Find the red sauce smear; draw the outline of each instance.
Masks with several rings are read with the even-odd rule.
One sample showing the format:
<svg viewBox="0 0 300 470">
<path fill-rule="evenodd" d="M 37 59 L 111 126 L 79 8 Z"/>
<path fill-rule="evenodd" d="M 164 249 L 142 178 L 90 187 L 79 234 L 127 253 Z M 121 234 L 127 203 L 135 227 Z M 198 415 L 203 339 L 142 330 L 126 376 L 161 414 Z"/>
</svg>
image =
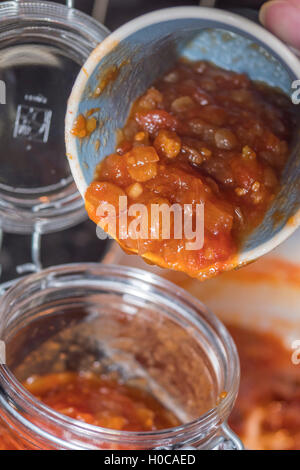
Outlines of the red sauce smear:
<svg viewBox="0 0 300 470">
<path fill-rule="evenodd" d="M 300 365 L 294 365 L 292 361 L 292 354 L 294 350 L 288 350 L 279 338 L 268 333 L 261 333 L 230 325 L 229 329 L 237 345 L 241 363 L 241 380 L 239 394 L 229 422 L 234 431 L 241 437 L 246 448 L 261 450 L 300 450 Z"/>
</svg>

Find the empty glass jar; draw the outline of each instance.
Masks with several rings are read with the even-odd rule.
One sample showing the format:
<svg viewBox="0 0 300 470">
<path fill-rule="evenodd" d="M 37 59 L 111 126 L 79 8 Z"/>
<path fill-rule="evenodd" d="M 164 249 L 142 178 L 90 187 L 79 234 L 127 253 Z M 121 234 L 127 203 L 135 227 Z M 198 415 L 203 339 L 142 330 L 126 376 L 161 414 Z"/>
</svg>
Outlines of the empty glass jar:
<svg viewBox="0 0 300 470">
<path fill-rule="evenodd" d="M 64 124 L 67 101 L 77 74 L 91 52 L 107 35 L 109 30 L 89 16 L 79 11 L 57 3 L 40 1 L 28 2 L 0 2 L 0 82 L 5 88 L 5 104 L 0 103 L 0 145 L 3 150 L 0 157 L 1 170 L 0 185 L 0 229 L 9 232 L 26 234 L 35 232 L 44 233 L 55 232 L 75 225 L 86 218 L 83 201 L 72 178 L 65 153 Z"/>
</svg>

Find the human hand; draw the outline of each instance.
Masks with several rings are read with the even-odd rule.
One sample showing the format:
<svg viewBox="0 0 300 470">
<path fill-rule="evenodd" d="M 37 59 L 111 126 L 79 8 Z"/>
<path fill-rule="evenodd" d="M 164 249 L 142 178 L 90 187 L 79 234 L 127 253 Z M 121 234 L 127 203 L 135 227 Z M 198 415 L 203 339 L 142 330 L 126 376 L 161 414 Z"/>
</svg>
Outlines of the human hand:
<svg viewBox="0 0 300 470">
<path fill-rule="evenodd" d="M 260 11 L 260 20 L 262 24 L 274 34 L 288 44 L 300 50 L 300 0 L 274 0 L 264 3 Z"/>
</svg>

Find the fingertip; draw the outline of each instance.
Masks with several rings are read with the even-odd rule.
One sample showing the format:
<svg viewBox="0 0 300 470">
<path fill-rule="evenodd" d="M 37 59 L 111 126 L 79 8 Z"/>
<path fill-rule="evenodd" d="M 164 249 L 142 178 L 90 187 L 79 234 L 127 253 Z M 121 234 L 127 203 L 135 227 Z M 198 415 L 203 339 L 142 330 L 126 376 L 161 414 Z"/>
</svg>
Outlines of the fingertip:
<svg viewBox="0 0 300 470">
<path fill-rule="evenodd" d="M 295 4 L 295 0 L 273 0 L 265 3 L 260 10 L 259 18 L 262 24 L 275 35 L 288 44 L 293 46 L 298 49 L 300 48 L 300 4 L 299 0 Z"/>
<path fill-rule="evenodd" d="M 274 5 L 277 4 L 283 3 L 283 1 L 281 0 L 270 0 L 266 2 L 265 2 L 260 9 L 259 14 L 259 20 L 265 27 L 267 23 L 270 11 L 272 10 Z"/>
</svg>

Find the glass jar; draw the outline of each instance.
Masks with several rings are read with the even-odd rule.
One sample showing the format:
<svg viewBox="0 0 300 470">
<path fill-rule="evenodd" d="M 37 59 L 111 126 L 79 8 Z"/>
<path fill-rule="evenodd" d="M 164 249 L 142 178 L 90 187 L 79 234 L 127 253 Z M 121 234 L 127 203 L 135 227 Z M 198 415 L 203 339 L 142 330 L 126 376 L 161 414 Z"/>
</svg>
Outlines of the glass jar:
<svg viewBox="0 0 300 470">
<path fill-rule="evenodd" d="M 54 267 L 26 277 L 10 289 L 2 298 L 0 308 L 0 337 L 6 348 L 6 359 L 0 367 L 0 447 L 26 449 L 167 449 L 189 448 L 204 449 L 241 449 L 242 445 L 226 424 L 237 394 L 239 383 L 239 362 L 235 346 L 228 332 L 219 320 L 207 310 L 205 306 L 182 289 L 163 279 L 144 271 L 111 265 L 87 264 L 74 264 Z M 182 424 L 178 427 L 152 432 L 129 432 L 106 429 L 80 422 L 56 412 L 31 395 L 21 384 L 29 376 L 64 371 L 117 371 L 125 383 L 134 383 L 142 378 L 145 389 L 176 415 Z"/>
<path fill-rule="evenodd" d="M 0 41 L 1 63 L 0 69 L 1 91 L 5 90 L 5 96 L 1 96 L 0 113 L 0 147 L 6 150 L 1 152 L 0 205 L 0 229 L 7 232 L 27 234 L 36 232 L 43 233 L 55 232 L 75 225 L 86 218 L 83 201 L 72 178 L 65 153 L 64 124 L 67 100 L 77 74 L 91 52 L 107 35 L 108 29 L 89 16 L 72 8 L 55 3 L 42 1 L 26 2 L 9 1 L 0 3 Z"/>
</svg>

